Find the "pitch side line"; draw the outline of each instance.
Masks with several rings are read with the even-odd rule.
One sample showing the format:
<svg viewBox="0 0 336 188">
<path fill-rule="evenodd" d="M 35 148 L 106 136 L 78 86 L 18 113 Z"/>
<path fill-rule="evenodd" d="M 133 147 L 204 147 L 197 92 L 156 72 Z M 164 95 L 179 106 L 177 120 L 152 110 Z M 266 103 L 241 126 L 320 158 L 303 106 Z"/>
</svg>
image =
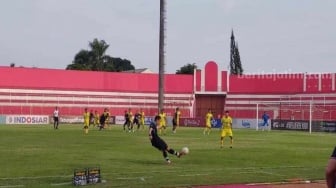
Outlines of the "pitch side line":
<svg viewBox="0 0 336 188">
<path fill-rule="evenodd" d="M 5 186 L 0 186 L 0 188 L 11 188 L 20 187 L 24 187 L 24 185 L 7 185 Z"/>
<path fill-rule="evenodd" d="M 294 168 L 308 168 L 308 167 L 298 166 L 282 166 L 280 167 L 260 167 L 240 168 L 225 168 L 225 170 L 248 170 L 253 171 L 253 174 L 256 171 L 271 169 L 275 169 Z M 72 175 L 56 175 L 54 176 L 39 176 L 31 177 L 27 176 L 15 177 L 8 177 L 0 178 L 0 180 L 4 180 L 21 179 L 34 179 L 53 178 L 65 178 L 74 176 Z M 201 171 L 195 170 L 196 171 L 190 170 L 167 170 L 166 173 L 186 172 L 199 172 Z M 163 172 L 159 170 L 153 171 L 143 171 L 129 172 L 128 174 L 150 173 Z M 204 171 L 201 172 L 207 173 L 215 172 L 219 171 L 223 171 L 224 169 L 212 169 Z M 117 174 L 120 172 L 113 172 L 111 173 L 103 173 L 106 175 Z M 319 167 L 309 167 L 310 168 L 321 168 Z"/>
</svg>

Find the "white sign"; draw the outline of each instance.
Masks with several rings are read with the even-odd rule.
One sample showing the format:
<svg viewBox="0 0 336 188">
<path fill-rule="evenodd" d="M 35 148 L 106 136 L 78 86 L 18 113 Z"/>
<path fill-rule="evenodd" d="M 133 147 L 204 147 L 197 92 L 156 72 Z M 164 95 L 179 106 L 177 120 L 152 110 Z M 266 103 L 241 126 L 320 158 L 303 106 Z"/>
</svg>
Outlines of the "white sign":
<svg viewBox="0 0 336 188">
<path fill-rule="evenodd" d="M 6 124 L 49 124 L 49 116 L 33 115 L 7 115 L 6 118 Z"/>
<path fill-rule="evenodd" d="M 82 116 L 61 116 L 59 119 L 60 123 L 70 123 L 68 124 L 83 123 L 84 121 L 84 117 Z M 54 120 L 52 118 L 52 124 Z"/>
<path fill-rule="evenodd" d="M 255 119 L 246 119 L 240 118 L 236 118 L 234 119 L 233 120 L 233 128 L 239 128 L 252 129 L 256 129 L 257 124 L 257 120 Z M 262 120 L 260 119 L 258 120 L 259 128 L 262 124 Z"/>
<path fill-rule="evenodd" d="M 123 116 L 115 116 L 115 124 L 118 125 L 123 125 L 125 122 L 125 117 Z"/>
</svg>

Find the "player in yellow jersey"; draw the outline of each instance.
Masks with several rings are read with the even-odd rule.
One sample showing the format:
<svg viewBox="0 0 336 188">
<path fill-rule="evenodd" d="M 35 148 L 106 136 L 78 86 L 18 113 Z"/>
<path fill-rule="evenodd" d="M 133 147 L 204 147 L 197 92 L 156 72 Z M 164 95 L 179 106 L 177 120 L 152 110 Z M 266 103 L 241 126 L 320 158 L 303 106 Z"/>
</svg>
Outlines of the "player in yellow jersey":
<svg viewBox="0 0 336 188">
<path fill-rule="evenodd" d="M 213 118 L 213 113 L 212 115 L 211 109 L 208 109 L 208 111 L 206 115 L 205 116 L 205 127 L 203 133 L 204 135 L 207 134 L 209 135 L 211 131 L 211 122 Z"/>
<path fill-rule="evenodd" d="M 161 109 L 161 111 L 159 115 L 160 117 L 160 129 L 159 131 L 161 135 L 163 133 L 165 136 L 166 132 L 166 127 L 167 123 L 166 114 L 164 111 L 164 109 Z"/>
<path fill-rule="evenodd" d="M 100 116 L 97 110 L 95 110 L 94 117 L 94 127 L 98 127 L 100 123 L 99 121 L 100 117 Z"/>
<path fill-rule="evenodd" d="M 84 128 L 85 134 L 88 134 L 88 130 L 90 122 L 90 113 L 89 113 L 87 108 L 85 108 L 83 116 L 84 118 Z"/>
<path fill-rule="evenodd" d="M 232 124 L 232 119 L 229 115 L 229 111 L 227 111 L 226 110 L 224 118 L 223 116 L 221 120 L 222 125 L 221 136 L 221 148 L 223 148 L 224 144 L 224 139 L 226 135 L 230 137 L 230 148 L 232 148 L 233 142 Z"/>
<path fill-rule="evenodd" d="M 140 126 L 142 130 L 144 130 L 145 120 L 145 114 L 143 110 L 144 109 L 140 109 Z"/>
<path fill-rule="evenodd" d="M 180 108 L 176 108 L 173 119 L 172 124 L 173 122 L 173 133 L 176 133 L 176 128 L 179 127 L 179 122 L 181 113 L 179 109 Z"/>
</svg>

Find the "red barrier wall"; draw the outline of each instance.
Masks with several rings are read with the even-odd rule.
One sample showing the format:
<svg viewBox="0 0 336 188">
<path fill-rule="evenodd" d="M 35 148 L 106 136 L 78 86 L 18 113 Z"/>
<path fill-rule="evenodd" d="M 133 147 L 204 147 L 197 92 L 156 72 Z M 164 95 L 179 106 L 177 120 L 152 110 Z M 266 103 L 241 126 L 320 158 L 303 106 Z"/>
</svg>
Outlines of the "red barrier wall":
<svg viewBox="0 0 336 188">
<path fill-rule="evenodd" d="M 149 93 L 158 92 L 158 74 L 117 73 L 84 71 L 78 71 L 50 69 L 26 68 L 20 68 L 0 67 L 1 79 L 0 88 L 18 88 L 41 89 L 73 90 L 100 91 L 136 92 Z M 165 77 L 165 92 L 170 93 L 193 93 L 193 75 L 183 75 L 167 74 Z"/>
<path fill-rule="evenodd" d="M 277 75 L 267 74 L 265 75 L 247 75 L 239 76 L 231 75 L 229 79 L 230 79 L 229 92 L 232 93 L 242 93 L 246 94 L 249 93 L 256 94 L 260 93 L 267 94 L 285 93 L 287 94 L 302 93 L 303 89 L 303 74 L 291 75 L 286 74 L 282 75 Z"/>
</svg>

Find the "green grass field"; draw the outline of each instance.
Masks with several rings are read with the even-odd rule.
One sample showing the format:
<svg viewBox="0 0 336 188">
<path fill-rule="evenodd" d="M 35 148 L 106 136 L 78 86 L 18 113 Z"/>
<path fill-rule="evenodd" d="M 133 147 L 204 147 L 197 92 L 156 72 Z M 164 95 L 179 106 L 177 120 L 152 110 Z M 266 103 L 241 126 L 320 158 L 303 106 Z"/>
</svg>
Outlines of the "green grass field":
<svg viewBox="0 0 336 188">
<path fill-rule="evenodd" d="M 300 132 L 276 131 L 266 132 L 247 130 L 234 130 L 235 141 L 233 149 L 229 149 L 228 145 L 223 149 L 219 149 L 219 131 L 214 129 L 210 136 L 203 136 L 201 128 L 180 128 L 177 134 L 168 134 L 163 137 L 170 147 L 178 150 L 184 146 L 189 146 L 190 154 L 181 158 L 171 157 L 172 165 L 165 164 L 161 153 L 150 145 L 147 131 L 132 133 L 126 133 L 122 131 L 120 126 L 115 126 L 110 130 L 99 131 L 91 129 L 88 135 L 84 135 L 80 125 L 60 125 L 60 129 L 55 131 L 51 126 L 16 126 L 0 125 L 0 132 L 0 186 L 51 187 L 70 187 L 74 168 L 101 166 L 102 176 L 106 182 L 91 187 L 187 187 L 191 185 L 201 185 L 260 182 L 275 182 L 293 178 L 299 178 L 313 180 L 324 179 L 324 168 L 335 143 L 336 134 L 316 133 L 311 134 Z M 230 143 L 227 138 L 226 144 Z"/>
</svg>

